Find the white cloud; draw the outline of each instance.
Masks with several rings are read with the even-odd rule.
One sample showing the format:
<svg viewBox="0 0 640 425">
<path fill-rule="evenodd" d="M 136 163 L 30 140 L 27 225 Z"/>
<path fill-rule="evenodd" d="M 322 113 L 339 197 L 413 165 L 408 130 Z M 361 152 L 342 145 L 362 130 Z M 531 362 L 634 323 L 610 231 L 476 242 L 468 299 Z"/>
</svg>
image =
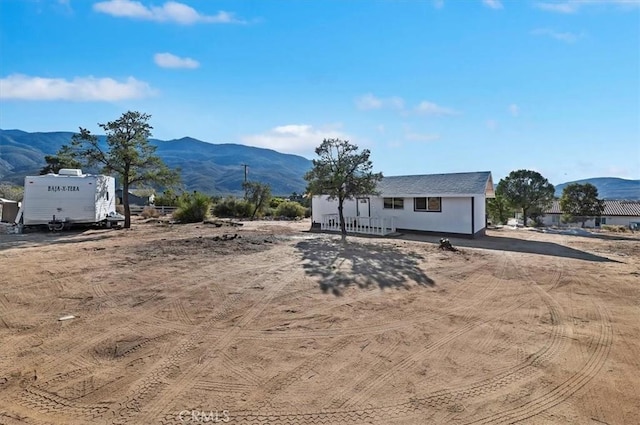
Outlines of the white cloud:
<svg viewBox="0 0 640 425">
<path fill-rule="evenodd" d="M 519 106 L 516 104 L 510 104 L 508 108 L 509 111 L 511 115 L 515 117 L 519 116 L 520 110 Z"/>
<path fill-rule="evenodd" d="M 486 127 L 491 131 L 495 131 L 498 129 L 499 125 L 497 121 L 493 120 L 487 120 L 486 123 Z"/>
<path fill-rule="evenodd" d="M 96 3 L 92 6 L 95 11 L 117 17 L 147 20 L 159 22 L 173 22 L 184 25 L 189 25 L 199 23 L 219 23 L 223 24 L 238 23 L 245 23 L 245 21 L 238 19 L 231 13 L 223 11 L 219 11 L 216 15 L 208 15 L 202 14 L 193 8 L 185 4 L 174 1 L 167 1 L 161 6 L 145 6 L 142 2 L 131 0 L 109 0 Z"/>
<path fill-rule="evenodd" d="M 415 109 L 417 113 L 428 115 L 454 115 L 458 112 L 450 108 L 441 106 L 429 101 L 421 101 Z"/>
<path fill-rule="evenodd" d="M 482 3 L 487 7 L 494 9 L 501 9 L 504 7 L 503 6 L 500 0 L 482 0 Z"/>
<path fill-rule="evenodd" d="M 578 6 L 575 4 L 570 2 L 562 3 L 544 3 L 535 3 L 535 7 L 541 10 L 552 12 L 569 14 L 577 11 Z"/>
<path fill-rule="evenodd" d="M 409 132 L 404 135 L 405 139 L 409 141 L 422 142 L 429 142 L 433 141 L 438 140 L 441 138 L 439 134 L 425 134 Z"/>
<path fill-rule="evenodd" d="M 23 100 L 59 100 L 82 101 L 115 101 L 147 97 L 154 94 L 154 90 L 145 82 L 130 77 L 123 81 L 118 81 L 112 78 L 76 77 L 70 81 L 62 78 L 55 78 L 35 77 L 18 74 L 12 74 L 5 78 L 0 79 L 0 99 Z"/>
<path fill-rule="evenodd" d="M 404 100 L 400 97 L 395 96 L 387 98 L 379 98 L 372 94 L 369 93 L 362 96 L 355 101 L 357 108 L 363 110 L 370 110 L 386 108 L 400 110 L 404 108 Z"/>
<path fill-rule="evenodd" d="M 538 36 L 544 36 L 552 38 L 556 40 L 561 41 L 567 43 L 573 43 L 577 41 L 585 35 L 583 34 L 577 34 L 569 32 L 563 32 L 557 31 L 547 28 L 540 28 L 532 31 L 531 34 Z"/>
<path fill-rule="evenodd" d="M 433 5 L 436 9 L 440 9 L 444 7 L 444 0 L 433 0 Z"/>
<path fill-rule="evenodd" d="M 372 94 L 366 94 L 357 99 L 356 100 L 356 105 L 358 109 L 367 110 L 378 109 L 382 108 L 383 103 L 382 100 L 376 97 Z"/>
<path fill-rule="evenodd" d="M 154 55 L 154 61 L 159 67 L 166 68 L 175 68 L 194 69 L 200 66 L 199 62 L 191 58 L 182 58 L 167 52 L 163 53 L 158 53 Z"/>
<path fill-rule="evenodd" d="M 535 7 L 541 10 L 558 13 L 570 14 L 578 12 L 581 8 L 591 6 L 613 6 L 630 9 L 640 7 L 640 0 L 561 0 L 557 1 L 542 1 L 534 3 Z"/>
<path fill-rule="evenodd" d="M 247 145 L 272 149 L 280 152 L 300 154 L 308 156 L 313 155 L 315 148 L 319 146 L 325 138 L 336 138 L 345 139 L 353 141 L 350 137 L 340 130 L 340 126 L 336 125 L 317 128 L 307 124 L 291 124 L 276 127 L 264 133 L 259 134 L 242 136 L 241 139 L 242 143 Z"/>
</svg>

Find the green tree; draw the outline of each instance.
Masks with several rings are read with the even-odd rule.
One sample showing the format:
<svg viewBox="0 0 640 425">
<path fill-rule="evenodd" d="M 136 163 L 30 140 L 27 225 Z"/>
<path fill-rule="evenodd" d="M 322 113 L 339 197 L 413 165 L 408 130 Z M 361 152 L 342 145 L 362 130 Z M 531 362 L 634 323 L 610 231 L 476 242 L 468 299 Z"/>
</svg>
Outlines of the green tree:
<svg viewBox="0 0 640 425">
<path fill-rule="evenodd" d="M 319 158 L 313 160 L 313 167 L 304 177 L 308 183 L 308 193 L 315 195 L 327 195 L 329 199 L 337 199 L 342 241 L 346 241 L 346 229 L 343 211 L 344 201 L 355 197 L 376 194 L 376 185 L 382 178 L 382 173 L 373 173 L 370 157 L 370 151 L 366 149 L 359 151 L 358 147 L 346 140 L 336 139 L 325 139 L 315 151 Z"/>
<path fill-rule="evenodd" d="M 561 210 L 563 214 L 563 220 L 567 222 L 581 222 L 581 227 L 584 227 L 586 221 L 590 219 L 601 215 L 604 209 L 604 201 L 598 198 L 598 191 L 596 187 L 589 183 L 582 184 L 576 183 L 572 183 L 565 187 L 559 202 Z"/>
<path fill-rule="evenodd" d="M 175 184 L 180 180 L 178 171 L 168 168 L 159 157 L 155 155 L 156 147 L 149 143 L 152 127 L 149 123 L 150 115 L 134 111 L 128 111 L 115 121 L 111 121 L 105 124 L 98 124 L 104 131 L 106 135 L 106 147 L 100 143 L 98 137 L 94 135 L 87 129 L 80 127 L 80 132 L 74 135 L 68 149 L 72 158 L 85 162 L 90 166 L 96 165 L 101 166 L 104 173 L 114 173 L 118 176 L 123 192 L 122 200 L 125 216 L 124 228 L 129 228 L 131 224 L 129 201 L 129 189 L 137 185 L 154 184 L 164 186 Z"/>
<path fill-rule="evenodd" d="M 24 193 L 24 187 L 7 183 L 2 183 L 0 186 L 0 198 L 16 201 L 22 201 Z"/>
<path fill-rule="evenodd" d="M 51 173 L 57 174 L 59 170 L 64 168 L 77 169 L 82 167 L 81 162 L 74 158 L 69 146 L 62 146 L 56 154 L 57 155 L 46 155 L 45 158 L 46 165 L 40 170 L 40 174 L 43 175 Z"/>
<path fill-rule="evenodd" d="M 252 182 L 248 181 L 243 183 L 243 189 L 245 190 L 246 198 L 254 207 L 250 218 L 253 219 L 257 212 L 262 212 L 264 208 L 269 206 L 271 198 L 271 189 L 269 185 L 257 182 Z"/>
<path fill-rule="evenodd" d="M 496 192 L 495 198 L 487 200 L 487 209 L 489 216 L 494 224 L 497 223 L 506 224 L 508 220 L 513 214 L 513 208 L 511 208 L 509 204 L 502 194 Z"/>
<path fill-rule="evenodd" d="M 506 177 L 499 182 L 496 191 L 496 196 L 502 196 L 512 208 L 522 209 L 523 215 L 523 221 L 526 227 L 527 219 L 532 211 L 543 211 L 552 205 L 555 190 L 552 184 L 538 172 L 530 170 L 518 170 L 512 172 Z"/>
</svg>

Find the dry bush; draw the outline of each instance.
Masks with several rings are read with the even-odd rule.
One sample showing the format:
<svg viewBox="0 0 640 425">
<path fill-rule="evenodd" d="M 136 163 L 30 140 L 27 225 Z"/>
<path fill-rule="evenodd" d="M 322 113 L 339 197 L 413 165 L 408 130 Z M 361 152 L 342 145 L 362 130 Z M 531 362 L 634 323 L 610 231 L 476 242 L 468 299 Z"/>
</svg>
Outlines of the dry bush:
<svg viewBox="0 0 640 425">
<path fill-rule="evenodd" d="M 626 227 L 622 225 L 602 225 L 601 228 L 603 230 L 613 232 L 619 232 L 623 233 L 628 231 L 627 227 Z"/>
<path fill-rule="evenodd" d="M 154 208 L 156 207 L 149 206 L 145 206 L 141 214 L 142 217 L 146 219 L 151 218 L 156 218 L 160 217 L 160 213 Z"/>
</svg>

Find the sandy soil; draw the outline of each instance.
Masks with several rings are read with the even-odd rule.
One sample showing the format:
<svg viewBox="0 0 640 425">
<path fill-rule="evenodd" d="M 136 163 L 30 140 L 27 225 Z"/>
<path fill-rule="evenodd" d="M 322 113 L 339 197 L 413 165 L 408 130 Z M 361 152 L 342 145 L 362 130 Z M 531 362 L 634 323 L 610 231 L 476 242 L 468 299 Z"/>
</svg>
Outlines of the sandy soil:
<svg viewBox="0 0 640 425">
<path fill-rule="evenodd" d="M 596 237 L 571 236 L 519 230 L 492 230 L 481 240 L 450 240 L 461 252 L 441 252 L 434 237 L 351 238 L 345 247 L 332 235 L 307 233 L 309 222 L 280 223 L 254 222 L 239 228 L 137 222 L 131 230 L 94 230 L 56 234 L 0 235 L 0 424 L 150 424 L 155 423 L 326 424 L 451 424 L 517 423 L 635 424 L 640 416 L 640 238 L 636 235 L 601 234 Z M 75 315 L 74 319 L 59 321 L 64 315 Z"/>
</svg>

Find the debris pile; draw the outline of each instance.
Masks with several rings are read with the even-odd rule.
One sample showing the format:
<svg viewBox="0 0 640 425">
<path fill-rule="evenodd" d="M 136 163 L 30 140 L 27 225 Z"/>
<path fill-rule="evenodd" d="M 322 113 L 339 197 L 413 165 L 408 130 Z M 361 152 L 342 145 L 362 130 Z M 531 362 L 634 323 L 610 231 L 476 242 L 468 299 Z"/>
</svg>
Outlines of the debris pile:
<svg viewBox="0 0 640 425">
<path fill-rule="evenodd" d="M 215 218 L 211 219 L 204 220 L 204 224 L 208 224 L 217 227 L 229 226 L 232 227 L 238 227 L 243 226 L 243 223 L 234 220 L 228 219 L 224 219 Z"/>
<path fill-rule="evenodd" d="M 242 237 L 237 234 L 231 235 L 227 234 L 223 234 L 221 237 L 219 236 L 212 237 L 214 241 L 226 241 L 231 240 Z"/>
<path fill-rule="evenodd" d="M 441 238 L 439 248 L 442 250 L 452 251 L 454 252 L 458 251 L 458 249 L 452 246 L 449 240 L 445 238 Z"/>
</svg>

